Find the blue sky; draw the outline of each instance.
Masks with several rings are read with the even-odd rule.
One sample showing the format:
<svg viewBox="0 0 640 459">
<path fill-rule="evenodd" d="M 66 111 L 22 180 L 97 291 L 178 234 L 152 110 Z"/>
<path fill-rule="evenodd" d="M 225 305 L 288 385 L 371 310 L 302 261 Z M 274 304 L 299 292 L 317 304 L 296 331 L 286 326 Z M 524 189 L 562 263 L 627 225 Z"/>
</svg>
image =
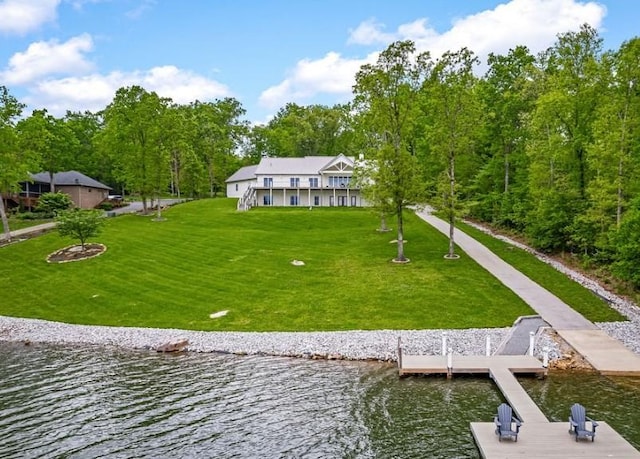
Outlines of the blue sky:
<svg viewBox="0 0 640 459">
<path fill-rule="evenodd" d="M 0 83 L 29 107 L 25 114 L 38 107 L 60 117 L 67 110 L 102 110 L 111 100 L 119 87 L 137 84 L 182 104 L 231 96 L 239 100 L 247 111 L 246 120 L 264 123 L 288 102 L 332 104 L 349 101 L 355 73 L 362 64 L 375 61 L 378 52 L 397 39 L 412 39 L 420 50 L 430 50 L 433 55 L 467 46 L 484 61 L 489 52 L 504 53 L 516 45 L 526 45 L 535 53 L 553 44 L 557 34 L 576 29 L 587 22 L 599 30 L 606 49 L 616 49 L 624 41 L 639 35 L 640 3 L 635 0 L 578 1 L 572 0 L 181 0 L 0 0 Z"/>
</svg>

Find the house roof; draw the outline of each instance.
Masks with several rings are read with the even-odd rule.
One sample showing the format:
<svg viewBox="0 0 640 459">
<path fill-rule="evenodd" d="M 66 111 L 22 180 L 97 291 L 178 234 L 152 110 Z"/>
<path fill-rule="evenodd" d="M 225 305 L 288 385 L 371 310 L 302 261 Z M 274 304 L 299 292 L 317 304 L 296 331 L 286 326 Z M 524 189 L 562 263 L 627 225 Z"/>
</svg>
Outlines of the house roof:
<svg viewBox="0 0 640 459">
<path fill-rule="evenodd" d="M 55 186 L 82 186 L 110 190 L 111 188 L 77 171 L 66 171 L 64 172 L 60 172 L 54 173 L 53 179 Z M 36 182 L 49 183 L 50 181 L 49 172 L 41 172 L 34 174 L 30 174 L 31 179 Z"/>
<path fill-rule="evenodd" d="M 294 157 L 263 157 L 258 165 L 248 166 L 241 168 L 226 180 L 226 183 L 250 180 L 254 179 L 259 175 L 265 176 L 276 175 L 316 175 L 324 170 L 345 162 L 349 167 L 354 165 L 354 158 L 340 154 L 336 156 L 316 156 Z M 337 168 L 336 172 L 343 169 Z"/>
<path fill-rule="evenodd" d="M 255 172 L 258 166 L 259 165 L 253 165 L 247 166 L 241 168 L 229 177 L 225 182 L 234 182 L 250 180 L 255 179 L 256 174 Z"/>
<path fill-rule="evenodd" d="M 304 156 L 306 157 L 288 158 L 263 158 L 257 168 L 256 175 L 270 175 L 289 174 L 312 175 L 317 174 L 330 164 L 332 164 L 337 157 L 335 156 Z M 337 156 L 342 157 L 353 163 L 353 158 L 344 157 L 342 154 Z"/>
</svg>

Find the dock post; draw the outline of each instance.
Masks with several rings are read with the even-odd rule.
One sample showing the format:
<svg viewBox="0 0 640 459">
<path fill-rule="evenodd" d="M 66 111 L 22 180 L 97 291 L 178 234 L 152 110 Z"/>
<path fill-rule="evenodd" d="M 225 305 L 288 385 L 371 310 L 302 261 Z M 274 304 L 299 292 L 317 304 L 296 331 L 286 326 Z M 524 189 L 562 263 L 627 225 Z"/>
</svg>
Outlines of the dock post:
<svg viewBox="0 0 640 459">
<path fill-rule="evenodd" d="M 448 349 L 447 360 L 447 377 L 449 380 L 452 376 L 452 365 L 453 367 L 452 360 L 452 348 L 449 347 Z"/>
<path fill-rule="evenodd" d="M 446 331 L 442 333 L 442 354 L 443 356 L 446 355 L 447 351 L 447 333 Z"/>
<path fill-rule="evenodd" d="M 534 341 L 535 335 L 533 331 L 530 331 L 529 334 L 529 355 L 532 356 L 534 355 Z"/>
<path fill-rule="evenodd" d="M 401 338 L 399 335 L 398 337 L 397 351 L 398 359 L 398 367 L 401 371 L 402 369 L 402 353 L 401 342 Z"/>
<path fill-rule="evenodd" d="M 543 362 L 542 366 L 546 369 L 548 368 L 549 358 L 549 347 L 544 347 L 543 350 Z"/>
<path fill-rule="evenodd" d="M 489 335 L 487 335 L 486 340 L 486 356 L 490 356 L 491 354 L 491 340 Z"/>
</svg>

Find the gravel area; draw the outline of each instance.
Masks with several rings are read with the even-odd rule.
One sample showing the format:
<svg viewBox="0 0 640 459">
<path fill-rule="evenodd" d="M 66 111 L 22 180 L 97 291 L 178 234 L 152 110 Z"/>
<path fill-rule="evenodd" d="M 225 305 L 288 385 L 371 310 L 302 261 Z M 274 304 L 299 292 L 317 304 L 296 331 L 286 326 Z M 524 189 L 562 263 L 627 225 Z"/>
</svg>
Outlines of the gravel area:
<svg viewBox="0 0 640 459">
<path fill-rule="evenodd" d="M 167 343 L 187 339 L 189 343 L 186 350 L 197 352 L 215 352 L 239 354 L 250 354 L 335 359 L 393 361 L 397 359 L 398 337 L 401 341 L 403 352 L 410 354 L 441 354 L 443 330 L 431 330 L 397 331 L 393 330 L 328 332 L 281 332 L 263 333 L 241 332 L 204 332 L 173 329 L 162 329 L 73 325 L 34 319 L 25 319 L 0 316 L 0 341 L 60 344 L 82 344 L 116 346 L 137 349 L 154 349 Z M 447 330 L 447 347 L 451 347 L 454 354 L 462 355 L 485 354 L 487 336 L 489 336 L 492 353 L 508 334 L 510 328 Z"/>
</svg>

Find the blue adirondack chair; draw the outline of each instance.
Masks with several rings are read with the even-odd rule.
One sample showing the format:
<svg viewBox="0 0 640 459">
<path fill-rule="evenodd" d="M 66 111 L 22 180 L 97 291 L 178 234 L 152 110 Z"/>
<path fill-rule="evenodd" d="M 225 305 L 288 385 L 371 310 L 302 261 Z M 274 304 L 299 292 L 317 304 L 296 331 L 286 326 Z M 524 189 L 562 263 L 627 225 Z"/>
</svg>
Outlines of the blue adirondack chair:
<svg viewBox="0 0 640 459">
<path fill-rule="evenodd" d="M 517 438 L 522 422 L 513 415 L 512 409 L 508 404 L 504 403 L 498 407 L 497 414 L 494 418 L 494 422 L 496 426 L 495 434 L 496 433 L 500 441 L 504 438 L 513 438 L 517 443 Z"/>
<path fill-rule="evenodd" d="M 575 436 L 577 442 L 579 438 L 586 438 L 590 437 L 594 442 L 596 430 L 598 423 L 592 419 L 586 416 L 586 412 L 585 407 L 577 403 L 571 406 L 571 413 L 569 417 L 570 426 L 569 433 Z M 587 430 L 586 423 L 591 422 L 591 430 Z"/>
</svg>

